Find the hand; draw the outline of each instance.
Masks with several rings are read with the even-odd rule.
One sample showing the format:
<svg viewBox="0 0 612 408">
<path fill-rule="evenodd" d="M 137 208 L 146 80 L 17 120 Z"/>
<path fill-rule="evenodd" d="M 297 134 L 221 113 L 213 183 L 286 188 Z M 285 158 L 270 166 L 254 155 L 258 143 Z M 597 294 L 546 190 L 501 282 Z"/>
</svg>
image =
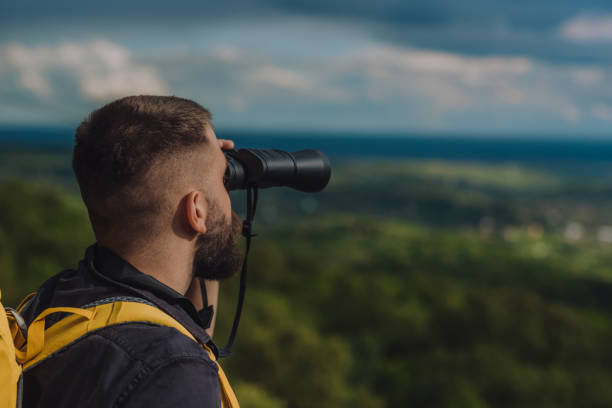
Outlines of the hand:
<svg viewBox="0 0 612 408">
<path fill-rule="evenodd" d="M 219 145 L 222 150 L 230 150 L 234 149 L 234 143 L 232 140 L 222 139 L 218 139 L 218 141 Z"/>
</svg>

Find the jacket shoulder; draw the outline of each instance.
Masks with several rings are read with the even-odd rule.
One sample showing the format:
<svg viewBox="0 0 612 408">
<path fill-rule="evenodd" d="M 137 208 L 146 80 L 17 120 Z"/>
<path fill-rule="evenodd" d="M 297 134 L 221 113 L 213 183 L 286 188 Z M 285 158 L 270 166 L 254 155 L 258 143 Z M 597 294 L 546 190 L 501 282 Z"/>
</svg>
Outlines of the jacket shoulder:
<svg viewBox="0 0 612 408">
<path fill-rule="evenodd" d="M 80 406 L 97 407 L 120 406 L 128 401 L 130 406 L 146 406 L 150 407 L 174 405 L 173 395 L 161 395 L 168 392 L 167 386 L 172 385 L 172 394 L 176 393 L 210 400 L 214 407 L 219 397 L 218 368 L 201 346 L 175 329 L 143 323 L 128 323 L 106 327 L 87 334 L 25 372 L 24 377 L 24 407 L 59 407 Z M 188 401 L 182 401 L 189 407 Z"/>
<path fill-rule="evenodd" d="M 152 367 L 162 364 L 166 361 L 181 357 L 188 357 L 199 360 L 208 364 L 217 371 L 217 365 L 209 358 L 208 354 L 199 344 L 172 327 L 167 327 L 141 322 L 136 323 L 126 323 L 106 327 L 93 334 L 113 343 L 122 349 L 130 359 L 141 361 Z"/>
</svg>

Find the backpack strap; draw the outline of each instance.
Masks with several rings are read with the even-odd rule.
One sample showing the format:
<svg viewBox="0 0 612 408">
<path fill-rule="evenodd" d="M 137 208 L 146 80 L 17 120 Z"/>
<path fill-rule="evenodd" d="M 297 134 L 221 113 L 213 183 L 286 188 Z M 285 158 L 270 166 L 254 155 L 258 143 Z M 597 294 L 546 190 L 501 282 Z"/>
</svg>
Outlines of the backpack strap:
<svg viewBox="0 0 612 408">
<path fill-rule="evenodd" d="M 23 319 L 12 309 L 6 308 L 0 303 L 0 406 L 5 407 L 21 407 L 22 366 L 17 363 L 15 353 L 14 334 L 20 331 L 18 324 L 16 319 Z M 1 290 L 0 292 L 0 300 L 1 302 Z"/>
<path fill-rule="evenodd" d="M 30 303 L 33 299 L 37 293 L 38 292 L 32 292 L 22 299 L 16 309 L 18 312 L 22 313 L 24 310 Z"/>
<path fill-rule="evenodd" d="M 45 346 L 45 335 L 47 331 L 45 329 L 45 318 L 54 313 L 69 313 L 90 320 L 94 317 L 94 312 L 89 310 L 69 307 L 56 307 L 46 309 L 34 319 L 28 327 L 26 344 L 20 349 L 16 350 L 17 361 L 26 368 L 33 362 L 38 361 L 46 356 L 44 352 Z M 49 344 L 53 344 L 56 339 L 52 338 Z"/>
<path fill-rule="evenodd" d="M 155 306 L 136 301 L 118 301 L 110 303 L 99 304 L 85 309 L 73 308 L 52 308 L 44 310 L 33 322 L 28 329 L 25 350 L 18 350 L 18 358 L 22 358 L 24 370 L 26 370 L 74 342 L 86 334 L 108 326 L 122 324 L 140 322 L 175 328 L 184 335 L 197 342 L 194 336 L 182 325 L 176 320 Z M 205 349 L 211 360 L 217 364 L 223 408 L 238 408 L 239 404 L 224 372 L 218 363 L 212 350 L 205 344 L 198 343 Z M 71 314 L 45 330 L 45 317 L 56 312 L 66 312 Z"/>
</svg>

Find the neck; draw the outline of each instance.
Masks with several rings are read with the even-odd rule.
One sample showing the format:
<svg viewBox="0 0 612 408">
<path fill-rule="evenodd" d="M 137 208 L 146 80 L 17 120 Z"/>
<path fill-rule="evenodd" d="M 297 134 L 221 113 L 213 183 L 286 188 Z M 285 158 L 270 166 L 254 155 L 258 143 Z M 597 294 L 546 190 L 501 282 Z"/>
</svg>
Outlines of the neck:
<svg viewBox="0 0 612 408">
<path fill-rule="evenodd" d="M 141 272 L 151 276 L 182 295 L 185 295 L 193 280 L 193 249 L 182 241 L 159 239 L 155 241 L 139 242 L 138 245 L 114 245 L 107 243 L 100 242 L 100 244 L 111 249 Z"/>
</svg>

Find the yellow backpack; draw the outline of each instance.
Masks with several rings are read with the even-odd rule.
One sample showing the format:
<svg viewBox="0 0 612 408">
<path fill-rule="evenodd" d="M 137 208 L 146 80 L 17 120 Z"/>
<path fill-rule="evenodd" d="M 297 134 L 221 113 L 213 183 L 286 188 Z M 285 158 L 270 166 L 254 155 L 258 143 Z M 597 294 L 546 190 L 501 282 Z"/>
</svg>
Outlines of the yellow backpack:
<svg viewBox="0 0 612 408">
<path fill-rule="evenodd" d="M 131 322 L 143 322 L 174 328 L 186 336 L 197 342 L 193 335 L 176 320 L 155 306 L 133 301 L 121 301 L 102 304 L 86 308 L 61 307 L 49 308 L 40 313 L 27 328 L 19 312 L 34 294 L 31 294 L 22 301 L 16 310 L 5 307 L 5 314 L 0 314 L 0 408 L 21 407 L 22 392 L 23 392 L 21 371 L 37 363 L 86 334 L 107 326 Z M 223 408 L 238 408 L 239 404 L 225 374 L 216 361 L 215 355 L 207 345 L 199 343 L 209 355 L 210 359 L 217 363 Z M 45 330 L 45 317 L 58 312 L 71 314 Z"/>
</svg>

